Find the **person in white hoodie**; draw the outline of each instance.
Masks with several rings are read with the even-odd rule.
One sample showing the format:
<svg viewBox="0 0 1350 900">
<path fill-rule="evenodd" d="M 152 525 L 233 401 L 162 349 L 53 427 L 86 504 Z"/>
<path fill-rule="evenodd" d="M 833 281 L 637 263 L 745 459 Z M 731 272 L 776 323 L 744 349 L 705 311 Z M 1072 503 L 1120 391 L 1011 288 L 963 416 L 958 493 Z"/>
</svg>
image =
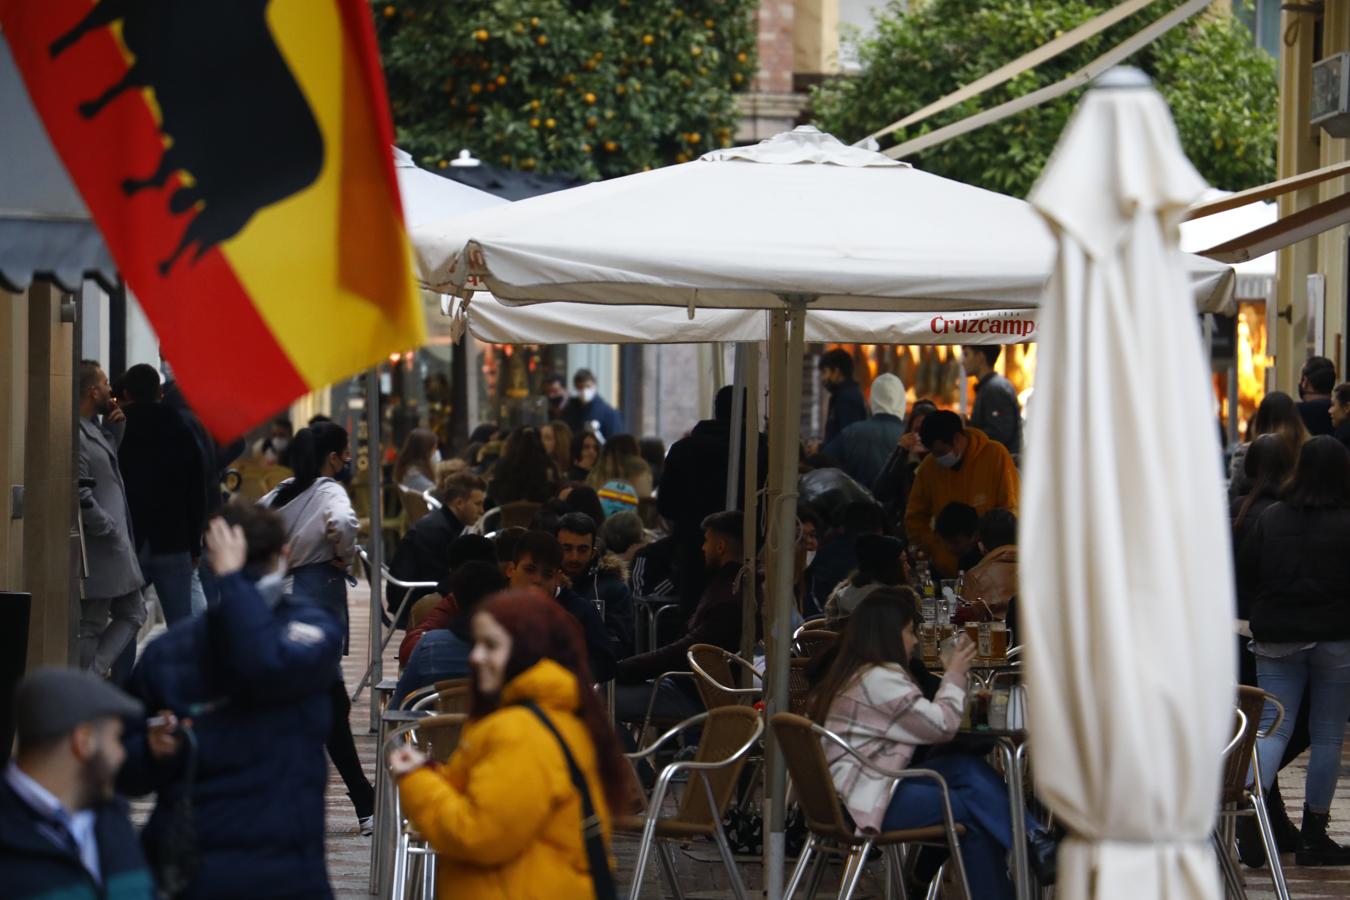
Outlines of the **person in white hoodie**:
<svg viewBox="0 0 1350 900">
<path fill-rule="evenodd" d="M 903 422 L 906 400 L 906 389 L 900 378 L 890 373 L 883 373 L 873 380 L 870 389 L 870 418 L 850 424 L 820 450 L 823 454 L 836 461 L 845 472 L 862 486 L 870 488 L 880 474 L 904 431 Z"/>
<path fill-rule="evenodd" d="M 288 551 L 287 594 L 308 598 L 333 613 L 342 628 L 344 656 L 348 645 L 347 571 L 355 556 L 358 520 L 344 484 L 351 476 L 350 440 L 346 431 L 333 422 L 319 422 L 294 434 L 289 450 L 294 474 L 258 502 L 279 514 L 285 524 Z M 332 684 L 333 720 L 327 743 L 328 753 L 347 786 L 363 834 L 373 830 L 374 791 L 359 761 L 349 723 L 350 703 L 339 667 Z"/>
</svg>

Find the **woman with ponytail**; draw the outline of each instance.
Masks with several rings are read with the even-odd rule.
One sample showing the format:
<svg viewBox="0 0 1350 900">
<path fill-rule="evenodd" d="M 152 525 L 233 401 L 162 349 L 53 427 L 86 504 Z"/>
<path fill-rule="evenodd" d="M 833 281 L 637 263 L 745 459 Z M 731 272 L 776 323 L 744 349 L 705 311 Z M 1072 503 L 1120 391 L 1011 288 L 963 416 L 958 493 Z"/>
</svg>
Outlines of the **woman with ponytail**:
<svg viewBox="0 0 1350 900">
<path fill-rule="evenodd" d="M 347 571 L 355 556 L 358 520 L 343 482 L 351 480 L 350 442 L 346 430 L 332 422 L 317 422 L 295 434 L 289 447 L 294 475 L 258 502 L 281 516 L 286 530 L 289 595 L 311 600 L 334 614 L 342 628 L 344 656 L 348 642 Z M 345 782 L 363 834 L 373 831 L 374 791 L 360 763 L 349 724 L 350 702 L 339 666 L 332 685 L 332 719 L 327 745 L 328 753 Z"/>
<path fill-rule="evenodd" d="M 437 896 L 470 899 L 496 897 L 583 900 L 614 895 L 609 847 L 612 815 L 631 811 L 633 778 L 592 682 L 580 626 L 557 604 L 536 591 L 514 591 L 496 595 L 477 609 L 471 622 L 474 645 L 469 658 L 472 675 L 471 713 L 456 752 L 445 765 L 433 765 L 412 746 L 395 750 L 390 757 L 404 812 L 437 853 Z M 599 831 L 583 835 L 590 814 L 599 820 Z"/>
</svg>

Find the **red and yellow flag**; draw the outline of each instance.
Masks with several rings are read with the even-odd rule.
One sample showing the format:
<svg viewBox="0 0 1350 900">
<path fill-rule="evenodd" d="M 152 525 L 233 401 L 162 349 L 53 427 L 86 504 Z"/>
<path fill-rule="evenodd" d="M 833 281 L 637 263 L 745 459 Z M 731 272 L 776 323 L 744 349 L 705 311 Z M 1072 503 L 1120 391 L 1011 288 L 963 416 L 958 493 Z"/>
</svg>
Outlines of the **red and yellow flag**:
<svg viewBox="0 0 1350 900">
<path fill-rule="evenodd" d="M 34 105 L 132 291 L 143 306 L 182 387 L 207 426 L 222 439 L 240 434 L 298 397 L 424 341 L 424 326 L 391 156 L 392 131 L 368 6 L 363 0 L 231 0 L 222 3 L 167 0 L 0 0 L 0 23 Z"/>
</svg>

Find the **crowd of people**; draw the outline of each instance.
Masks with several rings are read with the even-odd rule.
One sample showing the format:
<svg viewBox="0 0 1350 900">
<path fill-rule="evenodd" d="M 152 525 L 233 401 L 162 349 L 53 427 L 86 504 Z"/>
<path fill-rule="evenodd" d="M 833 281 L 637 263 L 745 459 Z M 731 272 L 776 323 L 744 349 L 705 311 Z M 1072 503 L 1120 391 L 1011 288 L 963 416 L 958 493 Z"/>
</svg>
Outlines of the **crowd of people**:
<svg viewBox="0 0 1350 900">
<path fill-rule="evenodd" d="M 322 418 L 297 431 L 279 420 L 252 451 L 291 473 L 255 504 L 222 501 L 215 486 L 236 448 L 216 447 L 152 367 L 133 367 L 115 389 L 94 362 L 80 370 L 80 500 L 89 567 L 83 590 L 79 671 L 39 670 L 19 691 L 17 751 L 0 789 L 0 866 L 27 885 L 92 884 L 109 897 L 242 897 L 264 882 L 287 896 L 328 896 L 324 854 L 325 752 L 345 783 L 360 831 L 370 833 L 376 800 L 349 727 L 350 699 L 338 665 L 348 643 L 347 605 L 361 524 L 349 495 L 352 451 L 346 431 Z M 745 468 L 730 467 L 733 389 L 718 391 L 712 413 L 668 449 L 623 433 L 620 415 L 596 393 L 594 375 L 579 370 L 570 399 L 561 377 L 545 381 L 550 422 L 506 431 L 485 424 L 457 454 L 424 428 L 413 431 L 394 459 L 393 483 L 432 501 L 391 550 L 391 576 L 419 587 L 388 590 L 388 613 L 402 631 L 395 702 L 441 681 L 466 678 L 472 702 L 461 749 L 441 765 L 404 746 L 389 759 L 405 812 L 443 860 L 437 876 L 444 894 L 528 896 L 546 882 L 553 896 L 590 896 L 609 872 L 611 821 L 634 808 L 635 786 L 621 750 L 633 747 L 647 717 L 676 722 L 705 709 L 692 679 L 662 677 L 689 669 L 688 649 L 706 643 L 737 654 L 761 637 L 745 633 L 744 596 L 762 597 L 763 547 L 747 547 L 743 514 L 725 508 L 729 478 L 744 497 Z M 899 377 L 883 372 L 864 395 L 845 351 L 824 354 L 819 371 L 831 398 L 823 434 L 802 444 L 794 574 L 795 619 L 819 619 L 839 636 L 810 666 L 812 716 L 880 767 L 921 764 L 945 777 L 975 896 L 1012 896 L 1006 858 L 1014 834 L 1004 784 L 979 751 L 957 740 L 974 648 L 959 635 L 933 674 L 919 652 L 923 589 L 955 583 L 969 615 L 1017 625 L 1017 515 L 1022 416 L 1014 388 L 994 370 L 998 348 L 966 348 L 976 398 L 968 420 L 923 400 L 910 404 Z M 1264 399 L 1229 470 L 1243 681 L 1271 692 L 1288 714 L 1259 744 L 1261 772 L 1280 844 L 1306 865 L 1350 864 L 1327 830 L 1350 703 L 1350 556 L 1342 545 L 1350 513 L 1350 386 L 1315 358 L 1304 368 L 1300 401 L 1275 392 Z M 934 785 L 908 780 L 896 794 L 847 754 L 826 749 L 836 788 L 858 828 L 898 829 L 938 824 L 944 806 Z M 1311 746 L 1301 827 L 1292 826 L 1278 794 L 1278 769 Z M 1052 883 L 1058 834 L 1027 812 L 1028 855 L 1042 883 Z M 137 840 L 117 795 L 156 796 L 153 814 Z M 150 585 L 169 627 L 136 653 Z M 638 626 L 640 603 L 672 607 L 653 634 Z M 1260 842 L 1243 826 L 1243 860 L 1260 865 Z M 758 473 L 767 472 L 767 441 L 760 435 Z"/>
</svg>

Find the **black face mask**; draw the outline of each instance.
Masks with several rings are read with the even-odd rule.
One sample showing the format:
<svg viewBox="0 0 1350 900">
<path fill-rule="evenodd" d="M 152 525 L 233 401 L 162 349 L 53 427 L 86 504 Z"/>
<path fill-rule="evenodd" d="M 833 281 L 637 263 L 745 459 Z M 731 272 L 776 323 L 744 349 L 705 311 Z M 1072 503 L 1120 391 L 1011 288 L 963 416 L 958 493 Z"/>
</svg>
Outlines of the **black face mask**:
<svg viewBox="0 0 1350 900">
<path fill-rule="evenodd" d="M 334 474 L 333 478 L 340 483 L 347 484 L 351 482 L 353 475 L 352 464 L 350 458 L 344 462 L 341 469 Z"/>
</svg>

